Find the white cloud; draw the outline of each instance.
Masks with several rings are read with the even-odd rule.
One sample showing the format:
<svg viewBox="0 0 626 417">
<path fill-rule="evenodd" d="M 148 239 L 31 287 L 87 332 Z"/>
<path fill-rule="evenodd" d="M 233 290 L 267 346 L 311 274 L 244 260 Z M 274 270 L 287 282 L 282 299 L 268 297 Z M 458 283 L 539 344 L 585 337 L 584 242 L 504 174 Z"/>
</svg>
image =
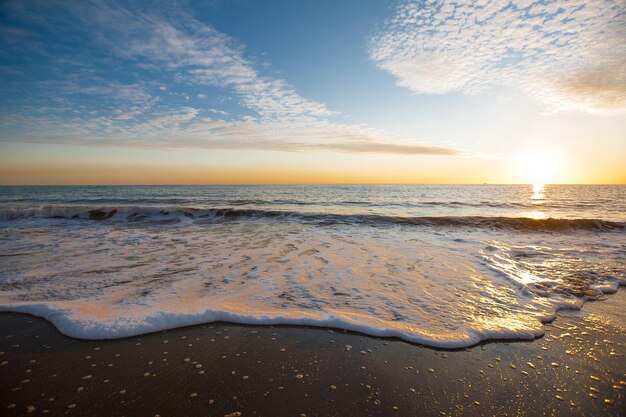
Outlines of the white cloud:
<svg viewBox="0 0 626 417">
<path fill-rule="evenodd" d="M 226 35 L 179 10 L 175 19 L 169 19 L 164 16 L 139 12 L 106 2 L 95 4 L 73 3 L 68 5 L 75 16 L 81 19 L 95 31 L 97 39 L 121 57 L 140 60 L 178 72 L 179 79 L 196 84 L 231 88 L 238 95 L 245 106 L 259 114 L 264 119 L 290 119 L 329 116 L 334 114 L 322 104 L 302 97 L 283 81 L 260 76 L 257 70 L 243 55 L 243 48 Z"/>
<path fill-rule="evenodd" d="M 369 53 L 378 66 L 396 76 L 398 85 L 409 88 L 415 93 L 444 93 L 454 91 L 477 93 L 493 86 L 515 84 L 537 99 L 547 103 L 554 109 L 581 110 L 605 113 L 626 113 L 626 97 L 624 93 L 626 60 L 626 14 L 623 2 L 608 0 L 593 0 L 578 2 L 562 0 L 547 2 L 535 0 L 504 2 L 496 0 L 429 0 L 425 1 L 409 1 L 402 3 L 384 29 L 371 39 Z"/>
<path fill-rule="evenodd" d="M 190 107 L 183 107 L 174 111 L 170 111 L 161 115 L 156 115 L 150 118 L 146 122 L 133 125 L 127 128 L 131 132 L 136 132 L 140 133 L 148 131 L 152 134 L 155 134 L 165 130 L 179 129 L 196 118 L 199 113 L 198 109 Z"/>
<path fill-rule="evenodd" d="M 362 125 L 347 125 L 331 121 L 335 114 L 322 103 L 304 98 L 285 81 L 261 75 L 252 61 L 244 57 L 244 47 L 214 28 L 198 21 L 181 10 L 174 8 L 166 14 L 131 9 L 112 2 L 61 2 L 57 5 L 63 12 L 74 16 L 92 35 L 98 44 L 118 59 L 152 73 L 167 74 L 177 81 L 166 87 L 154 79 L 152 85 L 155 90 L 175 92 L 179 82 L 188 92 L 190 86 L 217 87 L 230 90 L 243 106 L 256 114 L 235 120 L 225 111 L 211 108 L 200 109 L 154 97 L 141 85 L 125 85 L 115 81 L 91 83 L 89 78 L 64 84 L 65 91 L 71 94 L 79 93 L 113 97 L 125 102 L 111 112 L 101 111 L 95 115 L 70 117 L 55 114 L 21 115 L 5 114 L 0 123 L 5 132 L 27 131 L 16 135 L 3 134 L 4 140 L 27 140 L 32 142 L 71 143 L 157 148 L 245 149 L 308 151 L 322 150 L 335 152 L 446 155 L 461 153 L 451 148 L 427 146 Z M 190 99 L 185 93 L 177 98 Z"/>
<path fill-rule="evenodd" d="M 42 117 L 8 114 L 0 115 L 0 126 L 7 129 L 17 126 L 30 125 L 29 133 L 17 137 L 5 136 L 3 140 L 27 141 L 37 143 L 59 143 L 104 146 L 117 146 L 159 149 L 237 149 L 283 151 L 319 151 L 413 155 L 456 155 L 464 153 L 454 148 L 431 146 L 406 142 L 392 141 L 384 131 L 359 125 L 338 124 L 327 120 L 308 121 L 267 121 L 248 117 L 241 120 L 225 120 L 198 116 L 198 109 L 184 108 L 179 111 L 150 117 L 147 121 L 131 123 L 120 127 L 114 119 L 103 117 L 67 119 L 52 115 Z"/>
<path fill-rule="evenodd" d="M 213 108 L 211 108 L 208 110 L 212 113 L 217 114 L 223 116 L 229 116 L 229 113 L 225 111 Z"/>
<path fill-rule="evenodd" d="M 58 89 L 65 93 L 72 94 L 80 94 L 102 96 L 109 97 L 120 101 L 139 102 L 146 102 L 153 98 L 152 95 L 147 92 L 145 88 L 135 84 L 123 84 L 116 81 L 106 80 L 92 77 L 79 83 L 74 81 L 68 82 L 55 83 Z"/>
</svg>

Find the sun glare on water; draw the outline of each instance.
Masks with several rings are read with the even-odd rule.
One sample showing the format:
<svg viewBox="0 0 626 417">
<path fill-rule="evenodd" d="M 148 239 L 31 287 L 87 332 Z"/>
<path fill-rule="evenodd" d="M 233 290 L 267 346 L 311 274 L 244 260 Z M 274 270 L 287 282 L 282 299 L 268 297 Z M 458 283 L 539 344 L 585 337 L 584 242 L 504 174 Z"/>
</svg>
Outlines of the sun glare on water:
<svg viewBox="0 0 626 417">
<path fill-rule="evenodd" d="M 546 217 L 545 213 L 540 210 L 541 206 L 545 203 L 545 193 L 544 195 L 545 188 L 544 184 L 540 183 L 534 183 L 532 187 L 532 193 L 530 198 L 531 202 L 537 209 L 528 213 L 527 217 L 534 219 L 543 219 Z"/>
</svg>

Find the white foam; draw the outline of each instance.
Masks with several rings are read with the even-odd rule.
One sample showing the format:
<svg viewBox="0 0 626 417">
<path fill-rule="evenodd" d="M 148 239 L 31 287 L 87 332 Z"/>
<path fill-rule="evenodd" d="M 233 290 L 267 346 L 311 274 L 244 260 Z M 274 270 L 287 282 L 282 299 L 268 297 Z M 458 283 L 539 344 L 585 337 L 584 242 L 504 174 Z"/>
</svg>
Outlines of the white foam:
<svg viewBox="0 0 626 417">
<path fill-rule="evenodd" d="M 498 240 L 480 233 L 458 233 L 393 226 L 373 228 L 345 225 L 321 226 L 296 223 L 260 222 L 189 224 L 183 227 L 68 221 L 56 227 L 17 224 L 0 229 L 2 254 L 13 255 L 0 257 L 0 310 L 30 313 L 48 319 L 65 335 L 88 339 L 122 338 L 165 329 L 216 321 L 252 324 L 292 324 L 342 328 L 375 336 L 398 337 L 408 341 L 444 348 L 466 347 L 488 339 L 532 339 L 543 334 L 542 322 L 553 319 L 558 308 L 580 308 L 586 296 L 574 297 L 572 291 L 613 291 L 623 280 L 624 257 L 619 257 L 619 241 L 612 246 L 606 237 L 599 238 L 596 251 L 590 256 L 574 248 L 579 237 L 566 234 L 541 236 L 542 247 L 531 241 L 534 237 L 501 233 Z M 587 274 L 589 280 L 574 288 L 568 278 L 574 274 Z M 593 246 L 593 233 L 585 237 L 585 247 Z"/>
</svg>

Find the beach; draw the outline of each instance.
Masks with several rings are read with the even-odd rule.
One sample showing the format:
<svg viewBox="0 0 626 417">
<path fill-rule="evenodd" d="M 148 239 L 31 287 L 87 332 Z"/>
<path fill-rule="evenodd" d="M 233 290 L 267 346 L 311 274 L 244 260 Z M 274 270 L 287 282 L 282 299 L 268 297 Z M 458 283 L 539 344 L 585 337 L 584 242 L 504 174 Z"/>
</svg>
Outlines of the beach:
<svg viewBox="0 0 626 417">
<path fill-rule="evenodd" d="M 175 416 L 181 415 L 235 416 L 363 416 L 558 415 L 593 415 L 616 416 L 624 414 L 626 385 L 626 331 L 624 326 L 626 313 L 626 291 L 622 290 L 604 300 L 586 303 L 582 311 L 561 311 L 557 319 L 545 326 L 545 336 L 536 340 L 487 342 L 466 349 L 444 350 L 412 344 L 396 339 L 377 338 L 335 329 L 288 326 L 250 326 L 215 323 L 153 333 L 137 337 L 113 340 L 85 341 L 63 336 L 47 321 L 27 315 L 8 313 L 0 314 L 0 395 L 3 415 Z"/>
<path fill-rule="evenodd" d="M 624 74 L 626 51 L 625 0 L 555 1 L 432 0 L 269 2 L 149 0 L 31 1 L 0 1 L 0 408 L 0 417 L 47 415 L 161 417 L 626 416 L 626 100 Z"/>
</svg>

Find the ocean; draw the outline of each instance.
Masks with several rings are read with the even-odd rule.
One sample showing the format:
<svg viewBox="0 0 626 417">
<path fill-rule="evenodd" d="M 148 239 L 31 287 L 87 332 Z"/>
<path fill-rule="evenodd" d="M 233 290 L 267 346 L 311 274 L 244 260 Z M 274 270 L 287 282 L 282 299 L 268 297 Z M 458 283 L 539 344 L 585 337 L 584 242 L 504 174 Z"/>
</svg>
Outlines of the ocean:
<svg viewBox="0 0 626 417">
<path fill-rule="evenodd" d="M 374 336 L 399 337 L 406 341 L 444 348 L 460 348 L 493 339 L 530 339 L 543 335 L 543 323 L 554 318 L 559 309 L 580 309 L 585 301 L 604 298 L 626 282 L 626 185 L 201 185 L 195 186 L 100 186 L 0 187 L 0 311 L 23 312 L 46 318 L 67 336 L 88 339 L 120 338 L 189 325 L 219 321 L 252 324 L 308 325 L 351 330 Z"/>
</svg>

